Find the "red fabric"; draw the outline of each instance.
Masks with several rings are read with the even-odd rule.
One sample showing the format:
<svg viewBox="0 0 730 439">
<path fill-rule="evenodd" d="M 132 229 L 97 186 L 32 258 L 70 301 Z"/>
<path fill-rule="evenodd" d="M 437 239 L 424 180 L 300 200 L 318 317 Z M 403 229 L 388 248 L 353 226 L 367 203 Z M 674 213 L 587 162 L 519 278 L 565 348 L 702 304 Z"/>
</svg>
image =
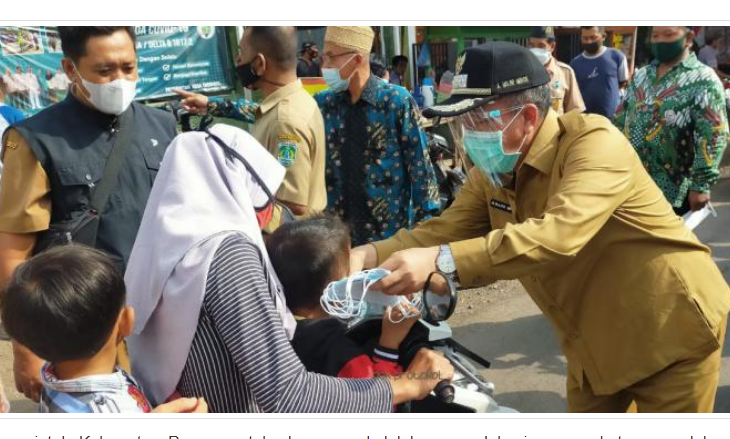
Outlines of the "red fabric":
<svg viewBox="0 0 730 439">
<path fill-rule="evenodd" d="M 274 209 L 274 205 L 271 201 L 263 210 L 256 212 L 257 221 L 261 230 L 265 229 L 271 221 L 273 216 Z"/>
<path fill-rule="evenodd" d="M 352 358 L 339 372 L 337 377 L 342 378 L 371 378 L 375 376 L 395 376 L 400 374 L 404 371 L 397 362 L 393 362 L 377 358 L 372 358 L 365 354 Z"/>
</svg>

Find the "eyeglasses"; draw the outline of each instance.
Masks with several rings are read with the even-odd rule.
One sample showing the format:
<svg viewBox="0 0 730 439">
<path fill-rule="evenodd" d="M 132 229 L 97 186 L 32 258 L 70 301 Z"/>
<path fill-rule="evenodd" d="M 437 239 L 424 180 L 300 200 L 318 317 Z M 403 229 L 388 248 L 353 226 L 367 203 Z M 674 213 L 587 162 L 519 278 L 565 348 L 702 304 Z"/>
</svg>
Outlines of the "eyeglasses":
<svg viewBox="0 0 730 439">
<path fill-rule="evenodd" d="M 341 57 L 347 55 L 351 55 L 357 53 L 350 51 L 352 52 L 347 52 L 339 54 L 333 55 L 329 55 L 323 54 L 319 57 L 321 58 L 323 63 L 328 63 L 328 62 L 333 60 L 336 58 Z"/>
</svg>

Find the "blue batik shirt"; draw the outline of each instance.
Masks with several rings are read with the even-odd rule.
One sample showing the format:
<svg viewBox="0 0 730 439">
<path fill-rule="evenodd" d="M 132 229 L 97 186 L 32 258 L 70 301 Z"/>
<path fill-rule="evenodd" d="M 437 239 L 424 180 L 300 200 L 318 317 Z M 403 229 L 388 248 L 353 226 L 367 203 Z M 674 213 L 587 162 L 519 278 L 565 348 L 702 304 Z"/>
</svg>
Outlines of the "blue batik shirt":
<svg viewBox="0 0 730 439">
<path fill-rule="evenodd" d="M 255 114 L 258 104 L 245 98 L 239 98 L 235 100 L 230 100 L 219 97 L 209 97 L 209 112 L 212 116 L 219 117 L 228 118 L 251 124 L 255 123 Z"/>
<path fill-rule="evenodd" d="M 353 245 L 386 239 L 402 228 L 412 228 L 420 222 L 438 214 L 440 205 L 435 174 L 429 158 L 426 137 L 420 126 L 418 108 L 411 94 L 403 87 L 386 83 L 371 75 L 358 102 L 352 103 L 349 91 L 335 92 L 328 90 L 314 95 L 324 118 L 327 147 L 326 162 L 326 180 L 328 195 L 328 209 L 348 222 L 352 228 Z"/>
</svg>

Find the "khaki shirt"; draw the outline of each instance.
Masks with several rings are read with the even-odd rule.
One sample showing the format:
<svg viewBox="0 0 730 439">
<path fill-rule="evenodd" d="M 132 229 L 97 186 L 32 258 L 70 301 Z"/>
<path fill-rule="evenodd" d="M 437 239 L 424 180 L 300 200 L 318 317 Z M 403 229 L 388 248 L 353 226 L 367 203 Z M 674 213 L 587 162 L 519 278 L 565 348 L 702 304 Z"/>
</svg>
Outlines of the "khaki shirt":
<svg viewBox="0 0 730 439">
<path fill-rule="evenodd" d="M 706 247 L 682 223 L 646 171 L 628 141 L 606 118 L 572 112 L 560 117 L 550 111 L 517 173 L 516 190 L 495 188 L 476 167 L 452 206 L 436 219 L 429 220 L 413 231 L 402 230 L 391 239 L 375 244 L 380 263 L 397 250 L 450 243 L 460 281 L 465 286 L 485 285 L 501 279 L 519 279 L 534 301 L 551 322 L 568 361 L 568 371 L 582 386 L 584 373 L 596 394 L 612 394 L 686 358 L 701 358 L 719 348 L 718 330 L 730 307 L 730 290 Z"/>
<path fill-rule="evenodd" d="M 17 130 L 10 128 L 4 133 L 1 159 L 3 163 L 0 197 L 0 232 L 20 234 L 40 232 L 49 229 L 51 214 L 50 181 L 45 171 L 27 143 Z"/>
<path fill-rule="evenodd" d="M 308 214 L 320 212 L 326 208 L 327 200 L 325 181 L 325 151 L 324 123 L 316 101 L 304 89 L 299 80 L 278 90 L 264 99 L 256 111 L 256 119 L 252 134 L 287 170 L 283 183 L 276 195 L 279 200 L 308 207 Z"/>
<path fill-rule="evenodd" d="M 552 107 L 559 115 L 570 111 L 577 110 L 581 112 L 585 111 L 585 106 L 577 81 L 574 71 L 570 66 L 551 57 L 550 62 L 545 66 L 551 78 L 550 87 L 552 102 Z"/>
</svg>

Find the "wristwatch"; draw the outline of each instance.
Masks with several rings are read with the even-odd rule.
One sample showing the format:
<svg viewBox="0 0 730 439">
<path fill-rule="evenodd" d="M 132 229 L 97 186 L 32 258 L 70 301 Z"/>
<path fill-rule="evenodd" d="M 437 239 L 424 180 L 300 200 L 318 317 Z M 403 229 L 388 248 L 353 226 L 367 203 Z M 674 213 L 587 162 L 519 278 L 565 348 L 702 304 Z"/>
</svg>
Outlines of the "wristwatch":
<svg viewBox="0 0 730 439">
<path fill-rule="evenodd" d="M 447 276 L 456 284 L 458 284 L 457 271 L 454 259 L 451 250 L 450 246 L 447 244 L 442 244 L 440 248 L 439 254 L 436 261 L 436 266 L 437 270 Z"/>
</svg>

